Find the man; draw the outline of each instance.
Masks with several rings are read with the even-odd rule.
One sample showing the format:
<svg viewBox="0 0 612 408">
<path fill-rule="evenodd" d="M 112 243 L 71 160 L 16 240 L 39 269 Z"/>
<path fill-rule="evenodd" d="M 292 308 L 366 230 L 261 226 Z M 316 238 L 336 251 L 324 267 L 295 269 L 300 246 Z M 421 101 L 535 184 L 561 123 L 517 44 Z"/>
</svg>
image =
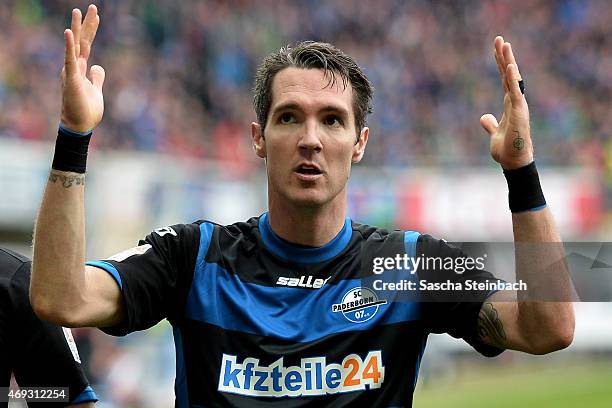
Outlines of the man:
<svg viewBox="0 0 612 408">
<path fill-rule="evenodd" d="M 94 65 L 87 73 L 87 61 L 99 22 L 95 6 L 90 6 L 82 24 L 80 11 L 73 9 L 71 30 L 65 30 L 66 47 L 61 122 L 53 164 L 36 227 L 31 295 L 34 308 L 41 317 L 70 326 L 95 326 L 118 336 L 150 327 L 165 317 L 173 324 L 177 353 L 176 406 L 393 406 L 411 406 L 420 360 L 429 332 L 445 332 L 464 339 L 484 355 L 495 356 L 506 348 L 541 354 L 567 347 L 573 337 L 574 318 L 571 304 L 560 302 L 501 302 L 499 294 L 489 290 L 473 290 L 468 303 L 456 299 L 434 303 L 435 295 L 421 292 L 418 299 L 400 299 L 367 286 L 377 259 L 427 256 L 460 259 L 464 254 L 443 242 L 415 232 L 389 231 L 355 223 L 346 217 L 346 191 L 351 165 L 362 159 L 370 135 L 364 119 L 369 111 L 373 87 L 352 59 L 329 44 L 305 42 L 268 56 L 257 71 L 254 104 L 258 122 L 251 125 L 254 152 L 267 162 L 269 212 L 245 222 L 224 226 L 202 221 L 157 229 L 135 247 L 107 259 L 84 264 L 84 177 L 89 137 L 102 118 L 104 69 Z M 492 115 L 482 116 L 481 123 L 491 136 L 491 153 L 507 173 L 515 241 L 554 242 L 561 241 L 544 201 L 533 162 L 528 110 L 519 82 L 520 77 L 509 42 L 495 38 L 495 53 L 504 90 L 504 116 L 499 124 Z M 420 279 L 487 282 L 493 275 L 473 268 L 462 273 L 426 269 L 410 270 L 395 266 L 387 276 L 402 274 Z M 562 268 L 557 277 L 563 288 L 568 286 L 567 271 Z M 529 282 L 537 282 L 538 276 L 519 276 Z"/>
<path fill-rule="evenodd" d="M 0 248 L 0 388 L 6 395 L 0 395 L 0 406 L 5 406 L 9 398 L 5 391 L 8 389 L 12 371 L 23 392 L 38 390 L 39 399 L 34 402 L 29 402 L 29 406 L 62 407 L 66 406 L 77 407 L 93 407 L 97 398 L 84 375 L 77 349 L 69 329 L 59 327 L 38 319 L 31 308 L 28 296 L 31 262 L 26 258 L 9 250 Z"/>
</svg>

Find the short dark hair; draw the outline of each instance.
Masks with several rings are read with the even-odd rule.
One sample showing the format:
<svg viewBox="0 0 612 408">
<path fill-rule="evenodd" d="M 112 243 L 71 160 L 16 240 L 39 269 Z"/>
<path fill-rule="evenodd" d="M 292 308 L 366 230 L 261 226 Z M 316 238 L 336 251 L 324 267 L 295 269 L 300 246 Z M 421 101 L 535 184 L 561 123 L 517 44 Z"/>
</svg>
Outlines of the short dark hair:
<svg viewBox="0 0 612 408">
<path fill-rule="evenodd" d="M 366 123 L 366 115 L 372 112 L 371 102 L 374 90 L 372 85 L 361 69 L 353 59 L 331 44 L 312 41 L 304 41 L 291 45 L 287 45 L 278 51 L 267 56 L 259 66 L 256 72 L 253 91 L 254 95 L 253 105 L 260 125 L 265 128 L 272 101 L 272 82 L 275 75 L 284 68 L 293 67 L 309 69 L 322 69 L 330 79 L 328 86 L 335 84 L 336 79 L 334 74 L 338 74 L 342 79 L 344 89 L 349 81 L 353 89 L 353 107 L 358 135 Z"/>
</svg>

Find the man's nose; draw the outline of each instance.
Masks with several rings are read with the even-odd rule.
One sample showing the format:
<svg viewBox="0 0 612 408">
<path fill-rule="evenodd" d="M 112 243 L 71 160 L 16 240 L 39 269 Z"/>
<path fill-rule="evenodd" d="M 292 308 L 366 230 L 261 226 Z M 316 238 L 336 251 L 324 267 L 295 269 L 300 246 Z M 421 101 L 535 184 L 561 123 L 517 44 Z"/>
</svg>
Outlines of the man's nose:
<svg viewBox="0 0 612 408">
<path fill-rule="evenodd" d="M 320 135 L 320 130 L 317 121 L 309 120 L 304 123 L 300 137 L 298 145 L 300 149 L 307 150 L 311 150 L 317 152 L 321 152 L 322 146 Z"/>
</svg>

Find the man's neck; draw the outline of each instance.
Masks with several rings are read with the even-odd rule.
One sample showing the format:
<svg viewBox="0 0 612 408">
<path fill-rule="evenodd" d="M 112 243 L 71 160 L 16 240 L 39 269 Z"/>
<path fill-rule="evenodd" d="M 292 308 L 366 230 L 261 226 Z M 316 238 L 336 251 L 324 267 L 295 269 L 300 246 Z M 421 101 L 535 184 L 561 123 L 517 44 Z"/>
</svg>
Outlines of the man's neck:
<svg viewBox="0 0 612 408">
<path fill-rule="evenodd" d="M 317 208 L 297 208 L 286 203 L 283 205 L 270 200 L 268 217 L 271 229 L 281 238 L 289 242 L 297 244 L 315 247 L 319 247 L 324 245 L 331 241 L 342 229 L 345 223 L 346 211 L 346 207 L 345 202 L 337 203 L 329 203 L 328 205 Z"/>
</svg>

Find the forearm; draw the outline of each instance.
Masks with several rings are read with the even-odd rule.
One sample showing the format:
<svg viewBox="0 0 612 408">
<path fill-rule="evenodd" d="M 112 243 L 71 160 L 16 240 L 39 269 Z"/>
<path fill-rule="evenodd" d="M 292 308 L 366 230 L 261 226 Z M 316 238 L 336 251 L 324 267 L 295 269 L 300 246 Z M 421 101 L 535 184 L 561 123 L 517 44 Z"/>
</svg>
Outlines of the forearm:
<svg viewBox="0 0 612 408">
<path fill-rule="evenodd" d="M 523 333 L 535 346 L 538 351 L 546 352 L 565 347 L 572 341 L 574 329 L 574 314 L 571 299 L 572 287 L 562 242 L 550 211 L 547 207 L 537 211 L 526 211 L 512 214 L 516 256 L 516 268 L 517 280 L 521 280 L 527 284 L 527 293 L 519 294 L 518 305 L 518 323 Z"/>
<path fill-rule="evenodd" d="M 31 301 L 35 311 L 47 319 L 56 320 L 64 311 L 77 310 L 81 303 L 85 285 L 85 273 L 84 269 L 85 251 L 84 192 L 85 174 L 51 170 L 39 212 L 34 234 L 34 244 L 32 274 L 30 293 Z"/>
</svg>

